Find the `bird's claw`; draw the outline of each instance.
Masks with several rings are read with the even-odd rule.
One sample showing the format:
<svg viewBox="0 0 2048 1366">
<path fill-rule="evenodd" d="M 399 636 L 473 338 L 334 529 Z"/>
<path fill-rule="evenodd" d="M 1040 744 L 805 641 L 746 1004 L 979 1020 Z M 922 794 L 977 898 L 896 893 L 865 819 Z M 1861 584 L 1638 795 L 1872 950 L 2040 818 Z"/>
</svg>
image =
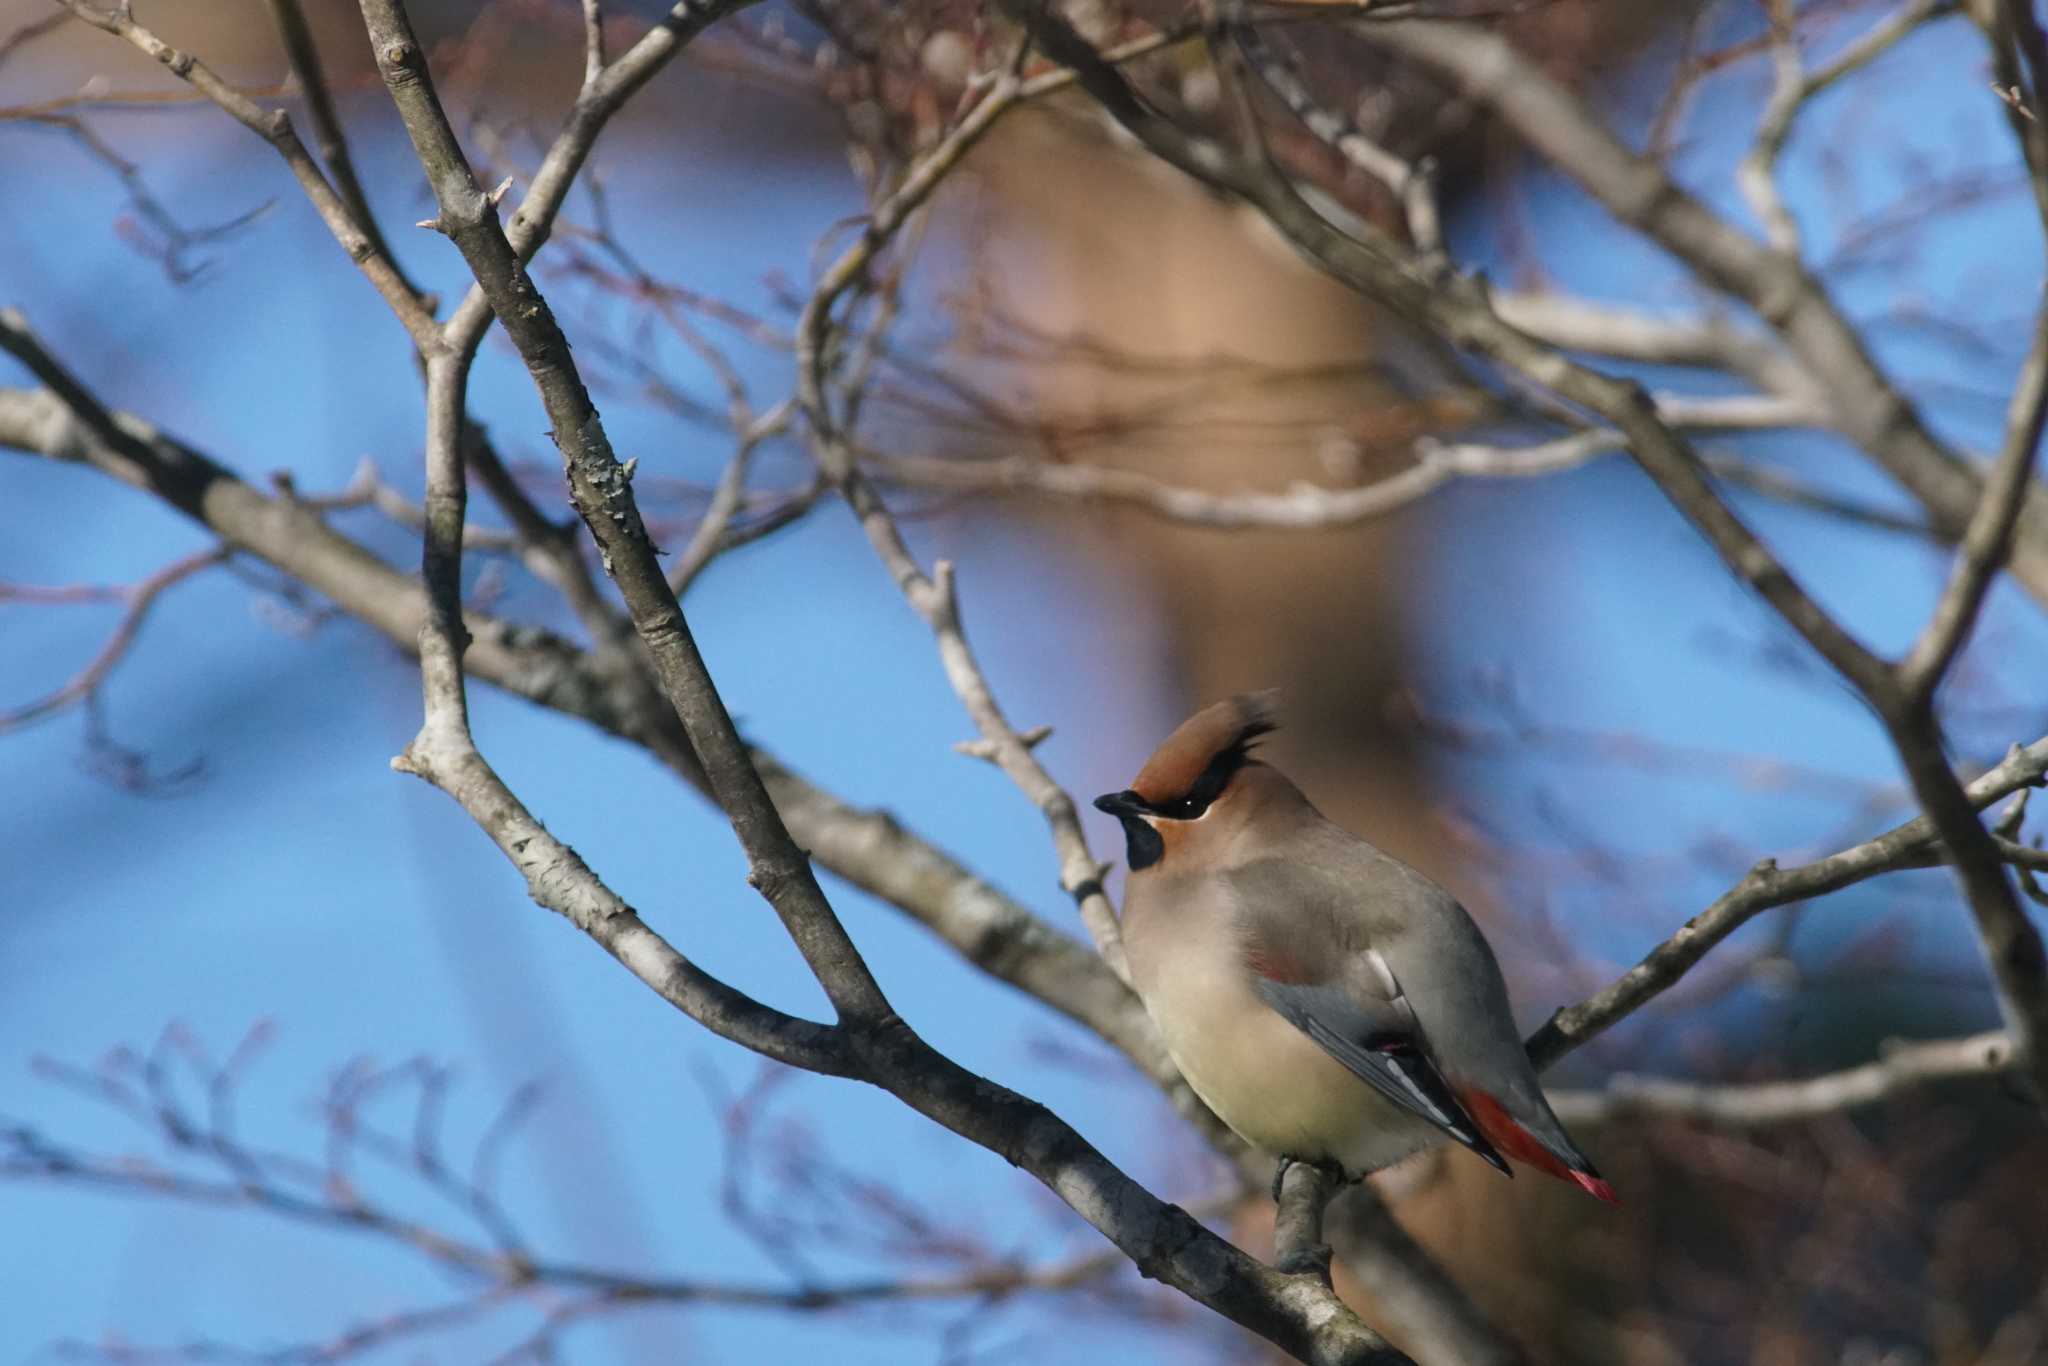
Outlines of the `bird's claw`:
<svg viewBox="0 0 2048 1366">
<path fill-rule="evenodd" d="M 1331 1180 L 1333 1186 L 1340 1188 L 1349 1183 L 1351 1178 L 1338 1163 L 1326 1159 L 1313 1161 L 1284 1156 L 1278 1160 L 1271 1186 L 1271 1196 L 1276 1205 L 1280 1203 L 1286 1176 L 1290 1168 L 1296 1165 L 1304 1165 L 1325 1173 Z"/>
</svg>

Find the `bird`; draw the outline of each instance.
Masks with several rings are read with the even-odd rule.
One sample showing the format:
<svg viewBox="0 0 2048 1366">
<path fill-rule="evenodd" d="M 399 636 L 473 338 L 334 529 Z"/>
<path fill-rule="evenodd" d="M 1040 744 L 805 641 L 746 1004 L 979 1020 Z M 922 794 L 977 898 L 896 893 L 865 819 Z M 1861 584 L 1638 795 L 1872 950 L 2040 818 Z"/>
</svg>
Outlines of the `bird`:
<svg viewBox="0 0 2048 1366">
<path fill-rule="evenodd" d="M 1120 926 L 1130 977 L 1174 1061 L 1196 1094 L 1243 1140 L 1280 1160 L 1275 1195 L 1290 1163 L 1309 1163 L 1352 1182 L 1450 1139 L 1511 1177 L 1508 1158 L 1569 1182 L 1610 1205 L 1620 1201 L 1551 1111 L 1519 1036 L 1498 959 L 1459 901 L 1422 874 L 1325 818 L 1290 780 L 1251 752 L 1278 724 L 1274 693 L 1230 697 L 1193 714 L 1158 746 L 1127 789 L 1098 797 L 1094 805 L 1122 823 L 1129 869 Z"/>
</svg>

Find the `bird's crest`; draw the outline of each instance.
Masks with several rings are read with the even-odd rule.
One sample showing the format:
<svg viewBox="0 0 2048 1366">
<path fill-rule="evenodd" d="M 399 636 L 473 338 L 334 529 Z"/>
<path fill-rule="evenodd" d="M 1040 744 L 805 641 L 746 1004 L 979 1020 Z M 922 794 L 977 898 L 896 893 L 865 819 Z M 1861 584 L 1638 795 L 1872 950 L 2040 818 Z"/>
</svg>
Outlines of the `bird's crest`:
<svg viewBox="0 0 2048 1366">
<path fill-rule="evenodd" d="M 1256 740 L 1277 728 L 1277 692 L 1269 691 L 1237 695 L 1203 709 L 1179 726 L 1155 751 L 1130 786 L 1147 803 L 1161 805 L 1190 797 L 1198 787 L 1220 789 L 1245 761 Z"/>
</svg>

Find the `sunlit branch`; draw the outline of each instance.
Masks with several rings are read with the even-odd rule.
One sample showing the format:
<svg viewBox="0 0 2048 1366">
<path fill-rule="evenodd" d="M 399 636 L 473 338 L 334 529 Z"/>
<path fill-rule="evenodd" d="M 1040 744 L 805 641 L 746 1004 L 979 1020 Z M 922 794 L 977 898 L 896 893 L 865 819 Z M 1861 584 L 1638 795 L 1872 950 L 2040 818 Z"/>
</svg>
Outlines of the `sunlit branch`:
<svg viewBox="0 0 2048 1366">
<path fill-rule="evenodd" d="M 842 1041 L 861 1073 L 921 1112 L 1024 1166 L 1122 1247 L 1139 1265 L 1309 1361 L 1361 1362 L 1403 1361 L 1322 1286 L 1306 1278 L 1275 1276 L 1132 1183 L 1048 1111 L 966 1072 L 931 1050 L 897 1017 L 850 941 L 762 786 L 660 570 L 630 487 L 631 471 L 617 460 L 559 327 L 497 219 L 494 200 L 480 188 L 436 97 L 424 59 L 399 0 L 361 0 L 373 52 L 436 195 L 439 227 L 456 243 L 529 370 L 554 425 L 574 499 L 634 617 L 635 625 L 750 862 L 750 879 L 774 908 L 839 1014 L 831 1038 Z M 1190 1256 L 1200 1256 L 1199 1282 Z"/>
</svg>

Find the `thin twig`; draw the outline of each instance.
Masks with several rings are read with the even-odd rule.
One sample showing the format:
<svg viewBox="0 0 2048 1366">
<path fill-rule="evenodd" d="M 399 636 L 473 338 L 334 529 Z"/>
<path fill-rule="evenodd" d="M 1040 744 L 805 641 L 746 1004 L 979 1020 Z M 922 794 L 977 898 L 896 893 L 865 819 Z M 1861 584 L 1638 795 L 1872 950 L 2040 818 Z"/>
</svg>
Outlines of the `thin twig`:
<svg viewBox="0 0 2048 1366">
<path fill-rule="evenodd" d="M 409 292 L 418 297 L 421 291 L 405 274 L 384 237 L 357 172 L 348 139 L 335 106 L 332 89 L 300 0 L 267 0 L 295 81 L 304 99 L 314 135 L 314 141 L 338 195 L 376 255 L 384 258 Z"/>
<path fill-rule="evenodd" d="M 389 258 L 356 220 L 356 215 L 317 166 L 283 110 L 265 110 L 191 54 L 172 47 L 133 20 L 128 4 L 104 12 L 80 0 L 55 0 L 80 20 L 121 38 L 153 58 L 278 151 L 333 236 L 378 291 L 422 351 L 432 346 L 439 336 L 432 317 Z"/>
<path fill-rule="evenodd" d="M 1815 898 L 1889 871 L 1919 866 L 1922 855 L 1934 846 L 1938 830 L 1928 815 L 1921 815 L 1869 840 L 1801 866 L 1782 868 L 1767 858 L 1612 984 L 1574 1006 L 1559 1010 L 1527 1040 L 1528 1051 L 1539 1068 L 1546 1067 L 1627 1016 L 1672 985 L 1737 928 L 1765 910 Z M 1969 784 L 1964 792 L 1972 810 L 1984 808 L 2020 789 L 2038 785 L 2048 776 L 2048 737 L 2012 751 L 2010 756 Z"/>
<path fill-rule="evenodd" d="M 1979 616 L 1994 576 L 2007 560 L 2011 539 L 2034 467 L 2048 411 L 2048 309 L 2042 309 L 2012 393 L 2002 450 L 1985 485 L 1980 505 L 1966 527 L 1950 579 L 1927 626 L 1898 667 L 1898 684 L 1908 706 L 1924 705 L 1966 642 Z"/>
<path fill-rule="evenodd" d="M 0 735 L 62 710 L 93 696 L 127 655 L 158 599 L 168 590 L 210 568 L 229 562 L 233 552 L 230 547 L 218 545 L 177 559 L 125 588 L 110 590 L 124 605 L 123 614 L 110 635 L 88 663 L 57 689 L 30 702 L 0 712 Z M 0 584 L 0 601 L 17 595 L 10 586 Z"/>
<path fill-rule="evenodd" d="M 1051 829 L 1059 859 L 1061 887 L 1074 899 L 1099 953 L 1120 980 L 1129 981 L 1115 914 L 1102 885 L 1107 868 L 1090 852 L 1073 799 L 1050 775 L 1003 712 L 964 632 L 950 563 L 939 562 L 929 575 L 917 562 L 882 499 L 861 470 L 851 438 L 827 397 L 828 375 L 835 365 L 833 312 L 840 299 L 866 279 L 880 253 L 967 153 L 1025 94 L 1026 83 L 1008 72 L 998 77 L 974 108 L 905 174 L 900 184 L 874 209 L 865 232 L 826 271 L 807 302 L 797 330 L 798 399 L 808 421 L 820 467 L 841 492 L 899 588 L 936 637 L 947 678 L 973 720 L 990 758 L 1039 808 Z"/>
</svg>

